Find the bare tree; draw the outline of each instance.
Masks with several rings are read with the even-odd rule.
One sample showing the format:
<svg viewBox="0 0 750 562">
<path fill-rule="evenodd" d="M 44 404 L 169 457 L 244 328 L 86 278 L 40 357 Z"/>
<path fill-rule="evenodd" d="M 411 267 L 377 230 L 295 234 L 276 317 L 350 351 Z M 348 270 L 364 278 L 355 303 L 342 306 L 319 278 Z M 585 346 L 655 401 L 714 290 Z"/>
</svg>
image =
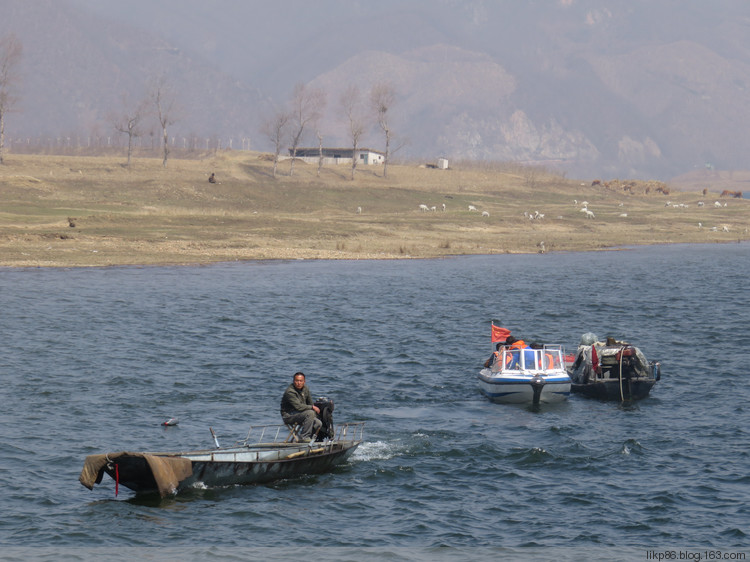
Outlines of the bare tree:
<svg viewBox="0 0 750 562">
<path fill-rule="evenodd" d="M 388 120 L 389 116 L 389 110 L 395 102 L 396 95 L 392 85 L 385 83 L 380 83 L 373 86 L 371 93 L 371 104 L 376 116 L 378 124 L 383 132 L 385 139 L 384 164 L 383 176 L 387 178 L 387 173 L 390 156 L 390 146 L 392 135 Z"/>
<path fill-rule="evenodd" d="M 316 134 L 318 141 L 318 161 L 317 176 L 320 177 L 321 171 L 323 164 L 323 138 L 322 134 L 319 129 Z"/>
<path fill-rule="evenodd" d="M 152 94 L 158 120 L 162 131 L 163 163 L 163 167 L 166 167 L 169 153 L 168 134 L 168 127 L 176 122 L 173 115 L 175 107 L 175 98 L 164 77 L 162 77 L 157 80 Z"/>
<path fill-rule="evenodd" d="M 307 128 L 314 126 L 320 118 L 324 110 L 326 101 L 324 91 L 319 89 L 311 88 L 303 83 L 299 83 L 294 88 L 291 101 L 291 158 L 290 175 L 293 175 L 294 165 L 298 147 Z"/>
<path fill-rule="evenodd" d="M 342 94 L 340 100 L 348 121 L 348 129 L 349 139 L 352 144 L 352 158 L 351 179 L 354 179 L 359 153 L 358 155 L 359 142 L 365 131 L 366 122 L 361 105 L 361 95 L 358 87 L 354 85 L 350 85 Z"/>
<path fill-rule="evenodd" d="M 17 71 L 17 67 L 22 55 L 23 50 L 21 41 L 13 34 L 8 35 L 0 38 L 0 164 L 4 164 L 4 140 L 5 120 L 6 114 L 12 111 L 17 99 L 12 93 L 19 79 Z"/>
<path fill-rule="evenodd" d="M 116 131 L 127 135 L 128 139 L 127 160 L 126 166 L 130 166 L 134 140 L 142 135 L 143 131 L 141 125 L 144 118 L 147 113 L 148 101 L 144 100 L 134 106 L 129 105 L 126 99 L 123 101 L 124 109 L 122 114 L 115 118 L 113 124 Z"/>
<path fill-rule="evenodd" d="M 279 110 L 265 121 L 261 126 L 261 131 L 270 141 L 274 146 L 273 177 L 276 179 L 279 156 L 285 139 L 287 135 L 290 119 L 290 113 L 283 110 Z"/>
</svg>

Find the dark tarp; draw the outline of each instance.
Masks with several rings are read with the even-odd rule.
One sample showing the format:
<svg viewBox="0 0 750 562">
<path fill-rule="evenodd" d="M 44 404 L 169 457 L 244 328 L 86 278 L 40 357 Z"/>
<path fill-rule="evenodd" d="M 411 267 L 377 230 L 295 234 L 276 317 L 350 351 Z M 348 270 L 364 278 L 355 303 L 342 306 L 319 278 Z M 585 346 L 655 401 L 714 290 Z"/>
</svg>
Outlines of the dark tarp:
<svg viewBox="0 0 750 562">
<path fill-rule="evenodd" d="M 186 478 L 192 475 L 192 462 L 188 459 L 171 456 L 159 456 L 147 453 L 133 452 L 120 452 L 92 455 L 87 456 L 79 480 L 86 488 L 93 489 L 94 485 L 101 482 L 105 467 L 110 462 L 116 462 L 119 457 L 141 457 L 145 459 L 156 483 L 158 491 L 162 497 L 174 493 L 179 483 Z"/>
</svg>

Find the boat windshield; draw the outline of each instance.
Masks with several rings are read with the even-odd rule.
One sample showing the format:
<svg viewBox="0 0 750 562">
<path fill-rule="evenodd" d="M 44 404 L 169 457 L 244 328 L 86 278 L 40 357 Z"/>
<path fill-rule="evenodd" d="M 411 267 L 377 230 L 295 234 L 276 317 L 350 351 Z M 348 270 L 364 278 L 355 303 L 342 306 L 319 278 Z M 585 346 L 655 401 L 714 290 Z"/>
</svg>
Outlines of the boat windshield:
<svg viewBox="0 0 750 562">
<path fill-rule="evenodd" d="M 502 348 L 502 353 L 493 369 L 498 371 L 515 370 L 542 370 L 561 369 L 563 365 L 563 354 L 561 346 L 557 345 L 546 345 L 541 349 L 533 349 L 529 348 L 521 349 L 515 349 L 507 347 Z"/>
</svg>

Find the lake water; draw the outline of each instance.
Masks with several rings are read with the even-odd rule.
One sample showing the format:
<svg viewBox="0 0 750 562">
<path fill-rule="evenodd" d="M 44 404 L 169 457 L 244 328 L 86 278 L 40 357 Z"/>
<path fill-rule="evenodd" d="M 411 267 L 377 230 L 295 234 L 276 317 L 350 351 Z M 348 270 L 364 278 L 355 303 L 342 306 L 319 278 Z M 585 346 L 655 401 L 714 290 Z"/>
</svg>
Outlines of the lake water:
<svg viewBox="0 0 750 562">
<path fill-rule="evenodd" d="M 190 267 L 131 267 L 92 269 L 0 269 L 0 329 L 3 345 L 0 427 L 0 558 L 105 560 L 138 557 L 163 560 L 324 558 L 330 560 L 538 559 L 571 560 L 745 559 L 750 553 L 749 300 L 750 244 L 654 247 L 595 253 L 483 256 L 417 261 L 309 261 L 237 263 Z M 145 501 L 122 489 L 117 498 L 110 478 L 90 492 L 77 482 L 86 455 L 117 450 L 173 450 L 212 447 L 211 426 L 225 445 L 244 436 L 250 424 L 279 423 L 279 398 L 296 370 L 304 371 L 314 396 L 329 396 L 336 402 L 335 421 L 366 421 L 365 442 L 348 463 L 329 473 L 265 485 L 192 490 L 161 502 Z M 662 365 L 662 378 L 647 399 L 627 406 L 572 396 L 563 404 L 538 408 L 489 403 L 477 390 L 476 373 L 493 348 L 489 336 L 492 318 L 528 341 L 562 343 L 572 352 L 585 331 L 629 340 Z M 168 417 L 179 417 L 178 427 L 160 426 Z"/>
</svg>

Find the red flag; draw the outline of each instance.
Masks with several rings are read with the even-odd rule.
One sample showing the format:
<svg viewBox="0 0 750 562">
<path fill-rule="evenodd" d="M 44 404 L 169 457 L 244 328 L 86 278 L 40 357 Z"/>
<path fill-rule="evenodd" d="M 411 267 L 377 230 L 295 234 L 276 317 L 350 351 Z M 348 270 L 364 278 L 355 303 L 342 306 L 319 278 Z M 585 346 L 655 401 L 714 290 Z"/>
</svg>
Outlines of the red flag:
<svg viewBox="0 0 750 562">
<path fill-rule="evenodd" d="M 511 332 L 510 330 L 491 324 L 491 339 L 492 343 L 505 342 L 508 336 L 510 336 Z"/>
</svg>

